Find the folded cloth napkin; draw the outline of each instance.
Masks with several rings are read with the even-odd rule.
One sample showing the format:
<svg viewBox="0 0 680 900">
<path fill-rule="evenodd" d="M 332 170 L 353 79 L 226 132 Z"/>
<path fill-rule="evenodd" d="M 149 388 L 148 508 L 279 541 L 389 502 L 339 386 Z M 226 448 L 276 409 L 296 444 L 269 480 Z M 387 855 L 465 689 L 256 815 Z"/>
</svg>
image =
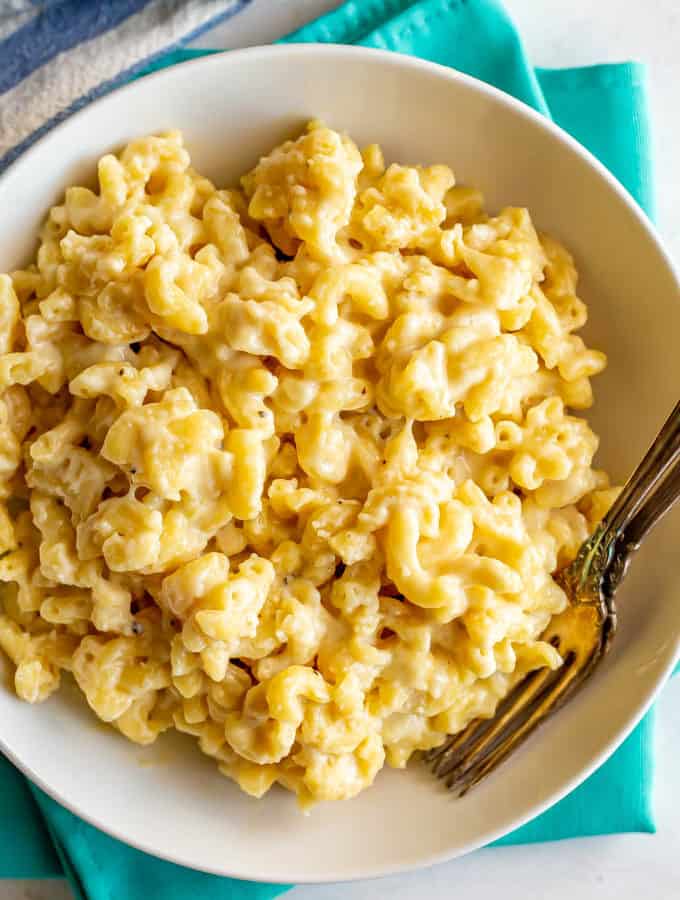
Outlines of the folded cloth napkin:
<svg viewBox="0 0 680 900">
<path fill-rule="evenodd" d="M 252 0 L 0 0 L 0 170 L 45 132 L 71 113 L 131 77 L 139 68 L 181 42 L 192 39 L 245 8 Z"/>
<path fill-rule="evenodd" d="M 649 214 L 653 214 L 652 172 L 644 68 L 633 63 L 562 70 L 531 69 L 512 23 L 495 0 L 352 0 L 283 40 L 287 41 L 353 43 L 414 55 L 462 70 L 497 86 L 549 116 L 589 148 L 608 166 Z M 158 50 L 243 7 L 246 2 L 180 2 L 120 0 L 114 3 L 53 0 L 38 12 L 33 3 L 11 0 L 23 20 L 18 32 L 10 26 L 8 0 L 0 1 L 0 168 L 61 117 L 118 83 L 211 51 L 175 50 L 158 58 Z M 67 877 L 80 900 L 179 900 L 192 893 L 206 900 L 253 900 L 274 897 L 287 886 L 252 884 L 198 873 L 155 859 L 108 837 L 71 814 L 30 784 L 0 755 L 0 877 Z M 617 832 L 654 830 L 651 800 L 653 762 L 653 716 L 649 714 L 612 757 L 581 786 L 547 812 L 497 843 L 512 844 Z M 122 42 L 119 57 L 101 63 L 98 49 Z"/>
</svg>

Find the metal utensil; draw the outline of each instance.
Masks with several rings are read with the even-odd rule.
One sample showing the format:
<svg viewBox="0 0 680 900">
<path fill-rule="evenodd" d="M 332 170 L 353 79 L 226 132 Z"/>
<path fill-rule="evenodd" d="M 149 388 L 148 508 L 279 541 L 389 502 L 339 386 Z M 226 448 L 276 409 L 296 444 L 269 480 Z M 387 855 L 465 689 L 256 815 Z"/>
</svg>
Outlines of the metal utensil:
<svg viewBox="0 0 680 900">
<path fill-rule="evenodd" d="M 555 670 L 544 668 L 533 671 L 520 681 L 499 705 L 493 717 L 473 720 L 465 729 L 423 755 L 434 774 L 445 781 L 447 787 L 463 795 L 489 774 L 530 736 L 536 727 L 574 695 L 592 673 L 609 648 L 616 629 L 615 592 L 626 573 L 632 556 L 644 538 L 680 497 L 680 401 L 607 514 L 591 536 L 581 547 L 574 561 L 554 576 L 567 594 L 569 604 L 565 611 L 553 618 L 542 637 L 558 649 L 563 659 L 562 665 Z"/>
</svg>

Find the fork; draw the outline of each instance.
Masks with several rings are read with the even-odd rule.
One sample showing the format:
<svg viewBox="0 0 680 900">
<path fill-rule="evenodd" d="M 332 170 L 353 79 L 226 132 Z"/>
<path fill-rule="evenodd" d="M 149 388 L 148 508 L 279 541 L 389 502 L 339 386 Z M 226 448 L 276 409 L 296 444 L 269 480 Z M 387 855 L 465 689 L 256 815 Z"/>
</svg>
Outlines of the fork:
<svg viewBox="0 0 680 900">
<path fill-rule="evenodd" d="M 558 669 L 540 668 L 526 675 L 499 705 L 493 717 L 475 719 L 460 733 L 449 736 L 443 744 L 425 753 L 424 758 L 436 777 L 444 780 L 447 787 L 463 795 L 487 776 L 529 737 L 539 725 L 571 698 L 590 676 L 610 647 L 617 623 L 615 592 L 625 576 L 632 557 L 645 537 L 680 497 L 680 405 L 679 401 L 653 443 L 592 535 L 584 542 L 572 563 L 554 576 L 568 597 L 567 609 L 553 618 L 541 637 L 560 651 L 563 661 Z"/>
</svg>

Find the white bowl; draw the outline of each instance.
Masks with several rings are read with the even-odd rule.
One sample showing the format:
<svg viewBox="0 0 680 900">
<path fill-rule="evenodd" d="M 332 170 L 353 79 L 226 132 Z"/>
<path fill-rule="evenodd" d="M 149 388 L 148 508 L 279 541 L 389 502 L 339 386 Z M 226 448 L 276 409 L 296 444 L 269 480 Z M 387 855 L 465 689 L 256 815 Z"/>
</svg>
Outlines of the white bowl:
<svg viewBox="0 0 680 900">
<path fill-rule="evenodd" d="M 629 196 L 593 157 L 555 126 L 525 106 L 482 83 L 442 67 L 390 53 L 339 46 L 283 46 L 233 52 L 178 66 L 136 83 L 93 104 L 47 135 L 0 178 L 0 271 L 18 266 L 34 251 L 37 228 L 47 208 L 59 198 L 65 186 L 91 177 L 97 157 L 138 135 L 174 127 L 184 130 L 196 167 L 222 185 L 231 183 L 266 151 L 315 116 L 351 134 L 359 143 L 380 141 L 389 159 L 412 163 L 446 162 L 463 181 L 482 187 L 491 209 L 508 204 L 527 205 L 539 227 L 562 239 L 575 255 L 582 276 L 581 291 L 592 312 L 587 338 L 610 355 L 610 368 L 596 382 L 594 425 L 603 438 L 599 461 L 620 480 L 629 472 L 676 401 L 680 379 L 680 290 L 677 276 L 654 231 Z M 303 818 L 289 794 L 275 791 L 259 802 L 244 796 L 187 738 L 164 737 L 152 748 L 140 749 L 97 723 L 82 698 L 67 688 L 41 707 L 30 707 L 0 688 L 0 747 L 28 776 L 69 809 L 119 839 L 174 862 L 220 874 L 265 881 L 328 881 L 376 876 L 440 861 L 479 847 L 528 821 L 572 789 L 609 756 L 640 719 L 672 668 L 680 649 L 680 591 L 676 574 L 679 518 L 666 520 L 637 559 L 620 596 L 621 624 L 613 651 L 585 691 L 494 777 L 462 800 L 454 799 L 416 762 L 405 772 L 383 772 L 373 787 L 351 802 L 324 805 Z"/>
</svg>

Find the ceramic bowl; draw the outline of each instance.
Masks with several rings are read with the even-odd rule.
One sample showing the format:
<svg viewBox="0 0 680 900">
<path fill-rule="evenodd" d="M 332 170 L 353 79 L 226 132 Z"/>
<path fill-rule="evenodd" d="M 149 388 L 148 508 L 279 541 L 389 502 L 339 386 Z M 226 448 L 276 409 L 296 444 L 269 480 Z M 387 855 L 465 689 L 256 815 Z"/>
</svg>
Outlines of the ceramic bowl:
<svg viewBox="0 0 680 900">
<path fill-rule="evenodd" d="M 574 253 L 581 275 L 580 292 L 591 310 L 586 339 L 609 354 L 610 366 L 595 382 L 597 401 L 591 418 L 602 439 L 598 462 L 620 480 L 629 473 L 677 399 L 680 376 L 680 291 L 677 275 L 654 230 L 627 193 L 593 157 L 557 127 L 519 102 L 472 78 L 412 58 L 360 48 L 309 45 L 257 48 L 222 54 L 181 65 L 139 81 L 92 104 L 48 134 L 0 178 L 0 272 L 18 266 L 34 252 L 39 222 L 67 185 L 92 179 L 97 158 L 136 136 L 171 128 L 183 129 L 196 167 L 223 186 L 232 183 L 280 140 L 294 135 L 313 116 L 350 133 L 359 144 L 379 141 L 390 161 L 451 164 L 459 180 L 482 187 L 491 211 L 505 205 L 528 206 L 538 227 L 555 235 Z M 187 737 L 166 735 L 150 748 L 139 748 L 98 723 L 81 696 L 68 686 L 42 706 L 32 707 L 17 700 L 9 689 L 7 667 L 0 674 L 0 747 L 25 773 L 61 803 L 102 830 L 141 849 L 183 865 L 244 879 L 293 882 L 341 880 L 381 875 L 441 861 L 480 847 L 537 815 L 580 783 L 614 751 L 643 715 L 673 667 L 680 648 L 679 517 L 670 516 L 640 553 L 620 594 L 620 630 L 612 652 L 585 690 L 496 774 L 462 800 L 453 798 L 416 761 L 405 771 L 384 771 L 371 788 L 352 801 L 322 805 L 301 816 L 291 795 L 275 790 L 258 802 L 242 794 Z"/>
</svg>

